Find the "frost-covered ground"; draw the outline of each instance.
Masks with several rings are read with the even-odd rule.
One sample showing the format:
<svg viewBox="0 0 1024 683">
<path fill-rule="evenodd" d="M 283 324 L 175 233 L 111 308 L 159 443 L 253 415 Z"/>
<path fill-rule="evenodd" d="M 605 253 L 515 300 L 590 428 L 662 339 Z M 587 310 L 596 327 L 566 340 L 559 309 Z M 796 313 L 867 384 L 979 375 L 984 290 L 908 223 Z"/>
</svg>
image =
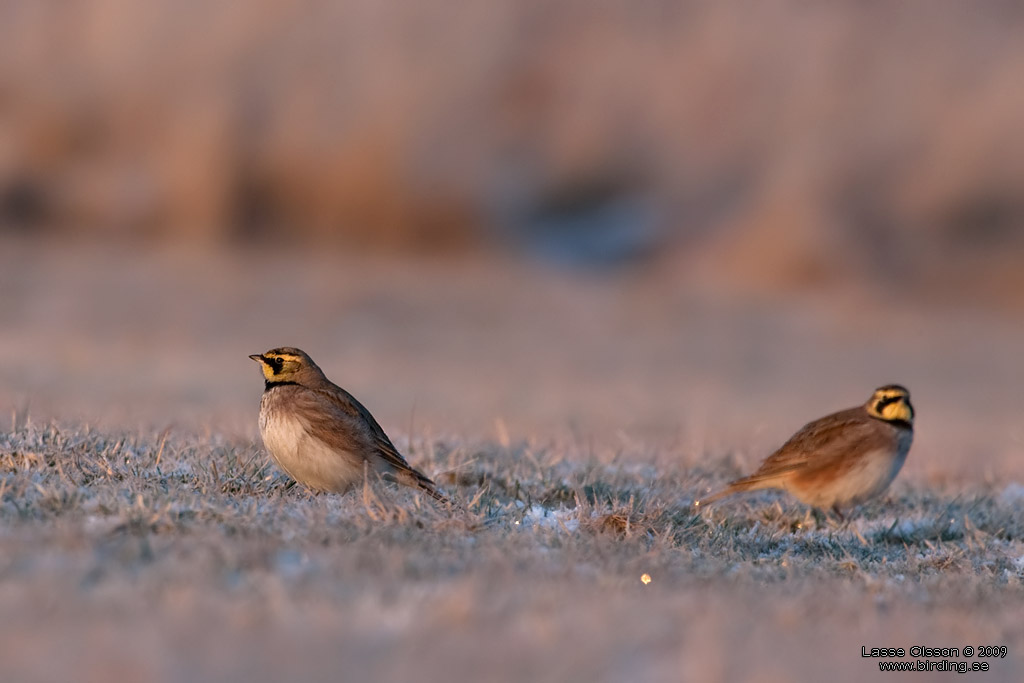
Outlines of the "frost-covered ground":
<svg viewBox="0 0 1024 683">
<path fill-rule="evenodd" d="M 687 670 L 701 679 L 770 680 L 860 680 L 877 670 L 877 661 L 860 657 L 860 647 L 1006 645 L 1010 656 L 992 662 L 987 678 L 1010 681 L 1023 675 L 1024 533 L 1019 482 L 937 486 L 900 481 L 888 499 L 867 506 L 846 525 L 814 516 L 793 501 L 770 494 L 741 497 L 698 515 L 691 499 L 733 474 L 733 467 L 714 453 L 679 453 L 631 468 L 557 444 L 437 442 L 415 446 L 409 456 L 468 506 L 466 511 L 442 510 L 413 493 L 371 487 L 342 496 L 309 494 L 273 472 L 250 442 L 189 434 L 105 432 L 80 426 L 32 424 L 0 437 L 0 648 L 7 680 L 338 680 L 679 680 Z"/>
<path fill-rule="evenodd" d="M 689 277 L 685 262 L 606 274 L 561 272 L 497 259 L 422 260 L 301 252 L 176 252 L 4 244 L 0 259 L 0 411 L 0 495 L 0 677 L 5 681 L 381 680 L 600 681 L 861 681 L 879 667 L 860 647 L 1006 645 L 1009 653 L 980 676 L 993 681 L 1024 680 L 1024 430 L 1023 326 L 1015 309 L 957 306 L 875 282 L 857 288 L 756 296 Z M 469 509 L 452 514 L 409 492 L 381 490 L 312 497 L 269 466 L 257 440 L 256 414 L 262 381 L 248 355 L 283 343 L 303 347 L 374 412 L 403 452 Z M 816 518 L 790 499 L 769 493 L 736 497 L 698 515 L 691 501 L 750 468 L 809 419 L 864 401 L 875 386 L 895 380 L 910 387 L 918 414 L 915 444 L 888 497 L 865 506 L 845 524 Z"/>
</svg>

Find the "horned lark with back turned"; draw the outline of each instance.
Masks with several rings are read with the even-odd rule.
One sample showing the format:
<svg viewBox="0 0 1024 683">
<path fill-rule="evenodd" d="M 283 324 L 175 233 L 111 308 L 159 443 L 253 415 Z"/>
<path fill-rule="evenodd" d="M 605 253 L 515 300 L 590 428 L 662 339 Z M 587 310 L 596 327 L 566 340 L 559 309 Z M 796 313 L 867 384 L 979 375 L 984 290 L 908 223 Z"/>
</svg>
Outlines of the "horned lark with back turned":
<svg viewBox="0 0 1024 683">
<path fill-rule="evenodd" d="M 864 405 L 832 414 L 807 424 L 764 461 L 755 473 L 732 482 L 724 489 L 697 502 L 702 507 L 738 492 L 770 488 L 785 490 L 804 503 L 822 510 L 832 510 L 842 520 L 842 508 L 852 507 L 884 493 L 901 468 L 912 444 L 914 413 L 908 389 L 892 384 L 878 388 Z"/>
<path fill-rule="evenodd" d="M 344 492 L 361 482 L 370 474 L 424 491 L 438 501 L 449 502 L 430 479 L 409 465 L 368 410 L 350 394 L 330 381 L 306 353 L 296 348 L 284 347 L 248 356 L 261 364 L 265 382 L 260 408 L 259 425 L 263 442 L 277 465 L 298 482 L 316 491 Z"/>
</svg>

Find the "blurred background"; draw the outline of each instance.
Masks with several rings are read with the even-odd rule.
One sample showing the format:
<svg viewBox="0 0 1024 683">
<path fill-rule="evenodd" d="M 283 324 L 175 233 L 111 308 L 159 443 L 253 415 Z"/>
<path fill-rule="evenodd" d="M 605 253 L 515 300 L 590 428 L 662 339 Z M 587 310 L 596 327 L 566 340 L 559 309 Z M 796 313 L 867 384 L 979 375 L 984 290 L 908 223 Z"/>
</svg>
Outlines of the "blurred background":
<svg viewBox="0 0 1024 683">
<path fill-rule="evenodd" d="M 697 665 L 702 680 L 799 680 L 854 680 L 858 646 L 1006 644 L 1019 662 L 1021 543 L 992 510 L 1019 506 L 1024 456 L 1024 4 L 1008 0 L 879 2 L 516 0 L 381 1 L 9 0 L 0 3 L 0 428 L 57 421 L 55 441 L 77 463 L 87 431 L 126 461 L 91 484 L 48 492 L 49 456 L 23 452 L 6 459 L 0 531 L 0 649 L 6 672 L 33 671 L 32 680 L 194 680 L 201 678 L 336 680 L 338 670 L 409 680 L 472 665 L 489 679 L 672 680 Z M 260 452 L 257 419 L 263 377 L 248 356 L 284 344 L 306 349 L 332 379 L 360 398 L 417 467 L 438 441 L 471 468 L 478 451 L 602 463 L 664 481 L 749 470 L 808 420 L 864 402 L 879 384 L 908 385 L 917 411 L 914 448 L 893 489 L 897 522 L 970 507 L 974 527 L 860 553 L 832 532 L 782 532 L 751 517 L 722 527 L 770 544 L 752 560 L 728 544 L 666 546 L 649 534 L 559 536 L 437 525 L 425 540 L 419 513 L 363 528 L 354 497 L 219 493 L 213 457 Z M 186 467 L 120 480 L 137 442 L 163 449 L 165 433 Z M 653 497 L 637 505 L 687 514 L 686 501 Z M 790 554 L 824 558 L 817 574 L 785 565 Z M 1023 680 L 1010 660 L 993 660 L 997 680 Z M 41 435 L 10 440 L 29 450 Z"/>
<path fill-rule="evenodd" d="M 300 345 L 398 434 L 460 433 L 503 439 L 567 433 L 630 451 L 639 439 L 690 457 L 736 450 L 753 460 L 812 417 L 865 400 L 874 386 L 895 380 L 910 385 L 920 415 L 916 468 L 1020 470 L 1024 324 L 1024 9 L 1012 2 L 840 3 L 511 2 L 158 2 L 4 3 L 0 9 L 0 401 L 15 423 L 26 416 L 254 433 L 261 377 L 245 356 L 278 345 Z"/>
</svg>

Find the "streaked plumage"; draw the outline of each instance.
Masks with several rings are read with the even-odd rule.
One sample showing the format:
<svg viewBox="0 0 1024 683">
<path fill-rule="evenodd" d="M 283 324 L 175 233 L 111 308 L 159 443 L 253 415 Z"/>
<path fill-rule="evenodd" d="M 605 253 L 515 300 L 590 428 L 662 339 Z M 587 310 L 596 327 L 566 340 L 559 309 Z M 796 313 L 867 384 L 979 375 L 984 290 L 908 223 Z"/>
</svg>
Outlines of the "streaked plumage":
<svg viewBox="0 0 1024 683">
<path fill-rule="evenodd" d="M 306 353 L 296 348 L 282 347 L 249 357 L 260 363 L 265 377 L 265 388 L 261 401 L 259 422 L 262 439 L 273 459 L 288 475 L 309 488 L 318 491 L 343 492 L 364 481 L 366 474 L 375 475 L 424 491 L 439 501 L 448 502 L 431 480 L 408 464 L 367 409 L 350 394 L 330 381 Z"/>
<path fill-rule="evenodd" d="M 907 389 L 899 385 L 887 385 L 877 389 L 865 405 L 832 414 L 807 424 L 764 461 L 755 473 L 735 481 L 724 489 L 698 502 L 704 506 L 738 492 L 769 488 L 785 490 L 804 503 L 823 510 L 831 509 L 842 517 L 841 509 L 855 506 L 883 493 L 901 469 L 912 443 L 914 412 Z"/>
</svg>

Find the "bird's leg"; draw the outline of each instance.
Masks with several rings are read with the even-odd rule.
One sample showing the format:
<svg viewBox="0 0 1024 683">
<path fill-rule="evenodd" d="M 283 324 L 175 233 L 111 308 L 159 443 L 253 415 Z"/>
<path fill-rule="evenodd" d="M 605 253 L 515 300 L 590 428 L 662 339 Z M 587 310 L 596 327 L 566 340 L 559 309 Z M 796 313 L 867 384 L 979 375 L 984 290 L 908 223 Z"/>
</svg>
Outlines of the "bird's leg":
<svg viewBox="0 0 1024 683">
<path fill-rule="evenodd" d="M 813 519 L 816 527 L 819 526 L 818 518 L 817 517 L 818 511 L 814 508 L 806 508 L 804 519 L 801 521 L 800 526 L 802 528 L 810 528 L 810 523 Z"/>
<path fill-rule="evenodd" d="M 837 505 L 832 506 L 832 512 L 836 515 L 841 523 L 846 521 L 846 519 L 841 511 Z"/>
</svg>

